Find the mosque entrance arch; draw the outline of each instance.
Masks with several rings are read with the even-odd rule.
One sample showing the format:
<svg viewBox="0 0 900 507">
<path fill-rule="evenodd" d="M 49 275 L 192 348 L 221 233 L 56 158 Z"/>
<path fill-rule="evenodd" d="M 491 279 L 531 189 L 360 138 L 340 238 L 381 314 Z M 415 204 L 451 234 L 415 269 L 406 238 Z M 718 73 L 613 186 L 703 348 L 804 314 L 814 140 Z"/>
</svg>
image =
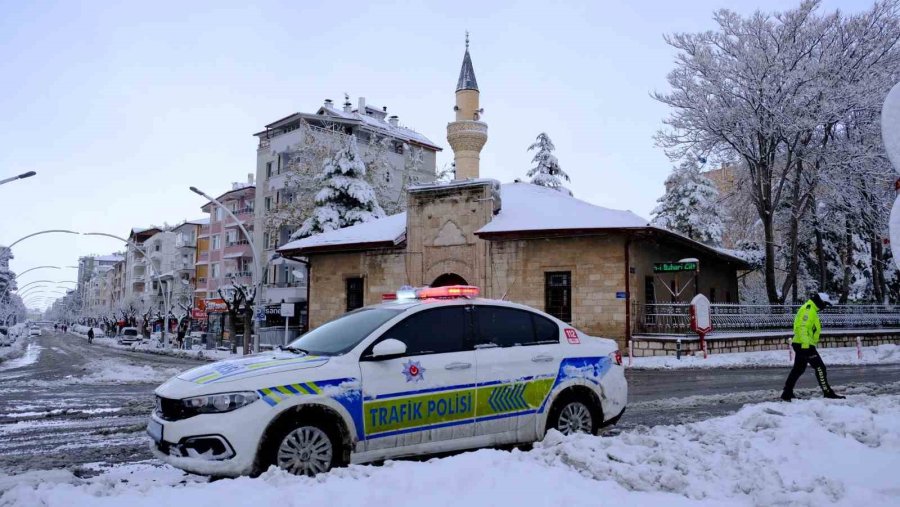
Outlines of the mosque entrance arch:
<svg viewBox="0 0 900 507">
<path fill-rule="evenodd" d="M 444 273 L 437 277 L 430 285 L 432 287 L 441 287 L 455 285 L 469 285 L 467 281 L 462 277 L 455 273 Z"/>
</svg>

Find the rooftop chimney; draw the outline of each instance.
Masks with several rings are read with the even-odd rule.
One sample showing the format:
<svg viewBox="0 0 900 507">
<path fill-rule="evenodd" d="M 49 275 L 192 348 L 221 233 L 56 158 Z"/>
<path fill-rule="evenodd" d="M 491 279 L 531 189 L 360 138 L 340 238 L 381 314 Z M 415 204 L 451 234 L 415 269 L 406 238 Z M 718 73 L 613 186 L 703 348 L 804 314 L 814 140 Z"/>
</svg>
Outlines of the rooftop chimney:
<svg viewBox="0 0 900 507">
<path fill-rule="evenodd" d="M 346 100 L 343 105 L 343 111 L 346 112 L 351 112 L 352 110 L 352 105 L 350 101 L 348 100 Z"/>
<path fill-rule="evenodd" d="M 366 114 L 365 108 L 366 106 L 366 101 L 365 97 L 359 97 L 358 104 L 358 113 L 361 114 Z"/>
<path fill-rule="evenodd" d="M 393 115 L 389 117 L 389 122 L 392 126 L 397 127 L 399 122 L 398 117 L 397 115 Z"/>
<path fill-rule="evenodd" d="M 325 99 L 324 104 L 324 106 L 328 107 L 332 107 L 333 103 L 331 99 Z"/>
<path fill-rule="evenodd" d="M 254 185 L 254 181 L 255 177 L 253 173 L 248 173 L 247 178 L 248 185 Z"/>
</svg>

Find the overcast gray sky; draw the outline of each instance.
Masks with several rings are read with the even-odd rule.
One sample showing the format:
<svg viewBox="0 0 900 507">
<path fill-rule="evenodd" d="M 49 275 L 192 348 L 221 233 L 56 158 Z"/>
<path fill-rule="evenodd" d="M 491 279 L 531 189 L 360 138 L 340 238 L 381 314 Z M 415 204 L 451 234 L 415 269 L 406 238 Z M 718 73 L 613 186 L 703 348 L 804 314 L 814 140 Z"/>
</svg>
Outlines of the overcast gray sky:
<svg viewBox="0 0 900 507">
<path fill-rule="evenodd" d="M 438 160 L 439 167 L 453 158 L 445 137 L 446 124 L 453 119 L 454 90 L 462 57 L 464 30 L 471 31 L 471 50 L 490 138 L 482 153 L 481 175 L 507 181 L 524 176 L 531 162 L 526 148 L 542 130 L 554 140 L 560 162 L 571 177 L 575 197 L 606 207 L 628 209 L 648 218 L 671 165 L 652 138 L 668 111 L 648 95 L 655 90 L 664 90 L 674 53 L 662 40 L 665 33 L 713 29 L 712 11 L 725 7 L 744 13 L 787 8 L 798 2 L 763 0 L 520 2 L 457 1 L 453 2 L 167 2 L 55 2 L 0 0 L 0 178 L 34 169 L 39 176 L 0 187 L 0 245 L 35 231 L 60 228 L 127 235 L 129 228 L 200 217 L 203 200 L 187 190 L 191 184 L 217 195 L 255 170 L 256 143 L 251 134 L 271 122 L 296 111 L 313 112 L 327 97 L 341 103 L 344 92 L 382 107 L 445 148 Z M 12 268 L 19 272 L 37 265 L 75 265 L 79 256 L 122 249 L 115 240 L 64 235 L 44 235 L 17 245 Z M 24 275 L 19 284 L 41 279 L 75 280 L 75 269 L 56 271 L 40 270 Z M 828 0 L 824 9 L 860 10 L 871 5 L 867 0 Z"/>
</svg>

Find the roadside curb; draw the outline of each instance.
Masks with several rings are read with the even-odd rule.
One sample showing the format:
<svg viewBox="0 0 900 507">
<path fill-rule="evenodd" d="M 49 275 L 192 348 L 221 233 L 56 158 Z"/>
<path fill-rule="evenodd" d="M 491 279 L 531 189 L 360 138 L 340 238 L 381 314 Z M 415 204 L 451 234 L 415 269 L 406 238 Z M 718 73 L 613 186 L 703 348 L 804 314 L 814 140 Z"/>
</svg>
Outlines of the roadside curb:
<svg viewBox="0 0 900 507">
<path fill-rule="evenodd" d="M 95 337 L 94 344 L 102 346 L 110 349 L 134 352 L 165 357 L 172 357 L 207 362 L 214 362 L 220 360 L 219 358 L 211 357 L 204 354 L 202 350 L 194 352 L 183 351 L 175 349 L 169 350 L 159 349 L 155 349 L 120 346 L 114 343 L 108 343 L 107 340 L 114 340 L 113 338 L 101 337 Z M 83 334 L 67 330 L 66 334 L 72 335 L 86 340 L 87 336 Z"/>
</svg>

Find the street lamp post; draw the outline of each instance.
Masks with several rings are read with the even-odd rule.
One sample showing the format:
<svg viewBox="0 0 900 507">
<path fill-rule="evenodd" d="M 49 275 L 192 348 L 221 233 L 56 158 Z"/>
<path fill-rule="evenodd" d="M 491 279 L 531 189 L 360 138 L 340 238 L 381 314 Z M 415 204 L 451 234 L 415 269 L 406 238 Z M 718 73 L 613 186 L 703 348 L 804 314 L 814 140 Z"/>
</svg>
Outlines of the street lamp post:
<svg viewBox="0 0 900 507">
<path fill-rule="evenodd" d="M 69 230 L 57 229 L 52 229 L 50 230 L 45 230 L 36 232 L 25 236 L 20 238 L 5 248 L 10 249 L 17 244 L 22 241 L 29 238 L 39 235 L 47 234 L 52 233 L 58 233 L 73 234 L 77 235 L 81 233 Z"/>
<path fill-rule="evenodd" d="M 18 175 L 1 180 L 0 181 L 0 185 L 2 185 L 14 181 L 31 177 L 36 175 L 36 171 L 29 171 Z"/>
<path fill-rule="evenodd" d="M 130 240 L 113 234 L 97 232 L 90 232 L 88 233 L 81 233 L 86 236 L 104 236 L 122 241 L 136 249 L 146 259 L 148 264 L 158 281 L 162 284 L 162 278 L 160 274 L 156 269 L 152 261 L 147 254 L 146 251 Z M 169 319 L 169 301 L 167 292 L 163 289 L 164 317 L 164 325 L 162 335 L 164 347 L 168 349 L 167 331 Z"/>
<path fill-rule="evenodd" d="M 255 290 L 254 299 L 254 305 L 258 305 L 261 297 L 262 277 L 260 261 L 261 257 L 255 243 L 247 230 L 236 216 L 229 209 L 216 199 L 200 190 L 196 186 L 191 186 L 190 190 L 212 202 L 226 213 L 229 217 L 233 219 L 246 238 L 251 249 L 254 263 L 254 286 Z M 253 322 L 252 326 L 256 328 L 256 339 L 254 340 L 252 349 L 254 353 L 259 351 L 259 331 L 254 309 Z M 248 331 L 245 330 L 245 336 Z"/>
<path fill-rule="evenodd" d="M 38 266 L 28 269 L 17 274 L 13 277 L 17 278 L 22 276 L 29 272 L 40 269 L 61 269 L 61 267 L 57 266 L 52 266 L 46 265 L 48 266 Z"/>
</svg>

